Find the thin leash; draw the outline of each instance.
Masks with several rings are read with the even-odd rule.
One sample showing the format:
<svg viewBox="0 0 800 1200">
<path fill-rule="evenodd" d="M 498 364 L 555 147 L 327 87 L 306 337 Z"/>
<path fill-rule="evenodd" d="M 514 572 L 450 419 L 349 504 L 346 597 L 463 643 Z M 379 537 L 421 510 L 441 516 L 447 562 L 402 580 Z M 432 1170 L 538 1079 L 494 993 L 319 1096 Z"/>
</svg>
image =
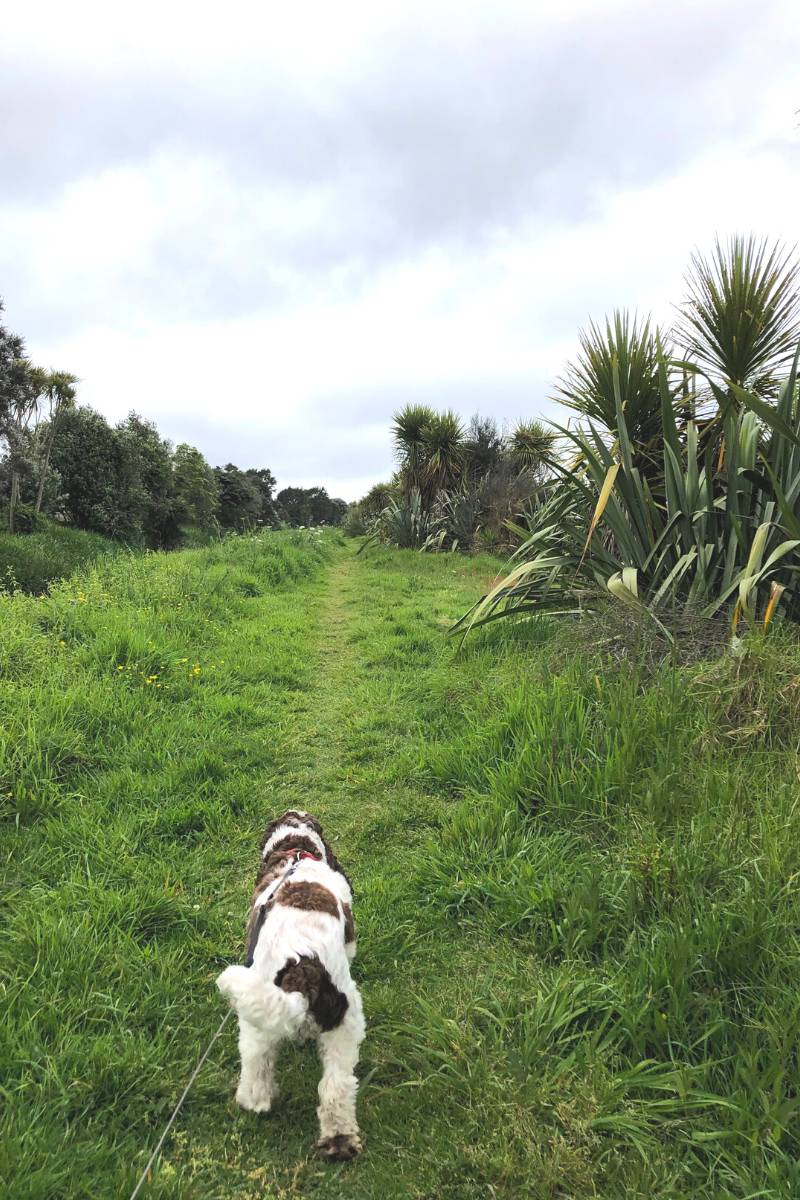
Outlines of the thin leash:
<svg viewBox="0 0 800 1200">
<path fill-rule="evenodd" d="M 233 1013 L 233 1008 L 229 1008 L 197 1064 L 166 1125 L 159 1140 L 148 1161 L 129 1199 L 136 1200 L 158 1155 L 161 1150 L 169 1132 L 191 1088 L 206 1060 L 212 1048 L 224 1029 L 226 1023 Z"/>
</svg>

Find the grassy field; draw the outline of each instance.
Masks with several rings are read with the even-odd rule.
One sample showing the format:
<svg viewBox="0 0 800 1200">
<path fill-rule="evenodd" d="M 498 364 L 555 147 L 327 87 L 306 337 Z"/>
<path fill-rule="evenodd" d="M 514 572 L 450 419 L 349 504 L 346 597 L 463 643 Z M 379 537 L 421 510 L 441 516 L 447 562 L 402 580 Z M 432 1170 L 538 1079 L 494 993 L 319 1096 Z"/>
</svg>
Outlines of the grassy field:
<svg viewBox="0 0 800 1200">
<path fill-rule="evenodd" d="M 20 1200 L 127 1196 L 186 1079 L 224 1010 L 212 982 L 222 964 L 239 960 L 260 828 L 286 806 L 308 807 L 321 818 L 355 884 L 359 953 L 355 963 L 368 1018 L 359 1106 L 367 1151 L 354 1165 L 324 1166 L 313 1155 L 318 1068 L 313 1048 L 288 1048 L 281 1065 L 282 1100 L 268 1119 L 242 1113 L 234 1106 L 235 1032 L 230 1023 L 192 1092 L 145 1194 L 151 1197 L 275 1200 L 291 1197 L 394 1198 L 786 1198 L 798 1196 L 800 882 L 800 646 L 780 629 L 735 658 L 680 668 L 649 668 L 633 653 L 609 661 L 601 638 L 543 623 L 489 629 L 458 649 L 443 633 L 494 575 L 493 561 L 373 549 L 359 557 L 333 535 L 298 533 L 228 541 L 208 549 L 107 561 L 40 598 L 5 596 L 0 609 L 4 911 L 2 954 L 2 1193 Z"/>
</svg>

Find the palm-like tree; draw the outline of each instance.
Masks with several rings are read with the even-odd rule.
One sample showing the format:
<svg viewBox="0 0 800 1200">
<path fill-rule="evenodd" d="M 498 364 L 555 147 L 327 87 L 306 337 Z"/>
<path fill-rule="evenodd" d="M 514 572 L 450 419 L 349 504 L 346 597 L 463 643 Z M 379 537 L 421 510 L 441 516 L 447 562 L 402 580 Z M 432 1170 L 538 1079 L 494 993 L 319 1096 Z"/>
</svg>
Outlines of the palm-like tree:
<svg viewBox="0 0 800 1200">
<path fill-rule="evenodd" d="M 10 469 L 10 489 L 8 515 L 8 529 L 12 534 L 15 530 L 15 516 L 20 494 L 20 480 L 24 464 L 30 461 L 32 434 L 39 413 L 41 400 L 46 390 L 48 374 L 44 369 L 35 366 L 26 358 L 21 358 L 12 363 L 13 386 L 9 391 L 5 432 Z"/>
<path fill-rule="evenodd" d="M 416 487 L 421 492 L 424 479 L 427 452 L 425 438 L 425 430 L 436 417 L 434 410 L 428 406 L 408 404 L 394 416 L 392 433 L 403 491 L 408 497 Z"/>
<path fill-rule="evenodd" d="M 628 434 L 633 443 L 644 455 L 661 437 L 661 397 L 658 374 L 661 337 L 658 330 L 650 326 L 649 319 L 640 320 L 624 310 L 615 310 L 603 329 L 592 321 L 588 329 L 580 333 L 580 350 L 574 363 L 569 365 L 556 393 L 559 400 L 605 430 L 616 434 L 618 427 L 618 404 L 622 410 Z"/>
<path fill-rule="evenodd" d="M 554 431 L 546 427 L 541 421 L 532 420 L 518 422 L 509 438 L 509 450 L 512 461 L 517 470 L 530 472 L 537 476 L 541 475 L 549 457 L 553 452 L 556 436 Z"/>
<path fill-rule="evenodd" d="M 40 512 L 52 449 L 61 419 L 66 410 L 75 402 L 75 386 L 78 381 L 78 377 L 66 371 L 51 371 L 43 374 L 41 395 L 48 401 L 48 414 L 38 454 L 38 471 L 39 475 L 35 508 L 36 513 Z"/>
<path fill-rule="evenodd" d="M 393 438 L 399 465 L 399 476 L 406 499 L 415 490 L 419 491 L 424 506 L 428 505 L 440 490 L 452 487 L 460 478 L 463 467 L 465 454 L 463 425 L 457 415 L 450 410 L 440 413 L 425 405 L 408 405 L 393 418 Z"/>
<path fill-rule="evenodd" d="M 731 384 L 768 395 L 776 390 L 781 373 L 788 367 L 800 338 L 800 294 L 797 289 L 800 266 L 793 253 L 777 243 L 770 246 L 766 239 L 759 241 L 754 236 L 732 236 L 726 244 L 717 240 L 709 258 L 694 253 L 687 278 L 688 295 L 681 308 L 675 335 L 690 359 L 715 382 L 729 388 Z"/>
<path fill-rule="evenodd" d="M 465 471 L 472 480 L 479 480 L 498 467 L 504 457 L 504 437 L 494 417 L 485 417 L 475 414 L 470 421 L 463 444 Z"/>
<path fill-rule="evenodd" d="M 460 480 L 464 464 L 464 430 L 460 419 L 451 409 L 440 413 L 435 413 L 423 430 L 423 436 L 425 451 L 425 476 L 426 490 L 429 497 L 433 497 L 441 490 L 448 490 L 456 485 Z"/>
</svg>

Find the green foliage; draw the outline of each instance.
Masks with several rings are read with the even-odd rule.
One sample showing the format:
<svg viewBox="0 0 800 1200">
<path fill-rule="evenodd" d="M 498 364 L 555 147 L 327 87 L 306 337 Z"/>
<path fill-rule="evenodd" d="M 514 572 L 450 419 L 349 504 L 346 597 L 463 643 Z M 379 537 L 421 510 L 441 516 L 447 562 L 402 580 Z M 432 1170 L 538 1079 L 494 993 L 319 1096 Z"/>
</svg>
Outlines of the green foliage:
<svg viewBox="0 0 800 1200">
<path fill-rule="evenodd" d="M 217 512 L 217 518 L 221 527 L 225 529 L 238 531 L 255 527 L 261 519 L 262 507 L 262 498 L 256 483 L 231 462 L 224 467 L 215 467 L 214 471 L 219 497 Z"/>
<path fill-rule="evenodd" d="M 46 528 L 48 524 L 47 520 L 38 513 L 32 505 L 22 503 L 18 503 L 15 510 L 14 523 L 15 531 L 20 534 L 26 534 L 40 531 Z"/>
<path fill-rule="evenodd" d="M 29 510 L 33 530 L 29 533 L 0 534 L 0 590 L 42 593 L 56 580 L 69 576 L 101 557 L 117 553 L 119 546 L 96 534 L 55 524 Z"/>
<path fill-rule="evenodd" d="M 145 545 L 152 548 L 172 548 L 178 544 L 180 533 L 173 476 L 172 450 L 170 444 L 160 436 L 155 425 L 132 412 L 114 431 L 119 453 L 120 471 L 118 477 L 128 501 L 130 526 L 141 531 Z"/>
<path fill-rule="evenodd" d="M 14 533 L 16 528 L 16 515 L 25 483 L 33 484 L 31 500 L 36 514 L 40 511 L 50 471 L 51 449 L 62 415 L 74 403 L 76 376 L 64 371 L 48 371 L 34 365 L 27 357 L 23 340 L 0 325 L 0 440 L 5 441 L 6 449 L 3 471 L 7 478 L 9 532 Z M 4 308 L 0 300 L 0 314 Z"/>
<path fill-rule="evenodd" d="M 679 436 L 662 367 L 664 394 L 663 497 L 655 494 L 635 465 L 624 415 L 620 412 L 616 432 L 619 460 L 596 432 L 562 431 L 578 451 L 583 469 L 572 471 L 554 462 L 560 480 L 531 522 L 532 531 L 517 553 L 519 564 L 458 623 L 466 628 L 505 615 L 530 611 L 591 609 L 602 592 L 665 621 L 678 610 L 712 616 L 735 605 L 748 622 L 766 624 L 779 597 L 786 616 L 800 618 L 797 576 L 800 565 L 800 408 L 793 374 L 785 383 L 775 412 L 742 391 L 743 411 L 730 410 L 724 421 L 724 466 L 716 473 L 711 449 L 702 450 L 695 422 L 688 421 L 683 442 Z M 773 426 L 770 436 L 760 443 L 755 407 Z"/>
<path fill-rule="evenodd" d="M 792 252 L 752 237 L 734 236 L 725 245 L 718 240 L 710 258 L 695 254 L 687 280 L 689 295 L 683 306 L 677 336 L 689 359 L 725 386 L 735 385 L 754 389 L 762 394 L 774 391 L 781 372 L 786 370 L 793 357 L 800 335 L 800 302 L 798 287 L 800 267 Z"/>
<path fill-rule="evenodd" d="M 509 543 L 508 522 L 518 516 L 523 503 L 534 503 L 547 471 L 547 451 L 553 447 L 554 435 L 537 422 L 520 423 L 509 438 L 502 435 L 494 419 L 474 415 L 466 430 L 454 411 L 439 413 L 427 406 L 408 405 L 394 417 L 393 435 L 399 468 L 395 486 L 376 485 L 359 504 L 360 513 L 376 539 L 397 545 L 431 550 L 452 549 L 470 552 L 480 536 L 495 549 Z"/>
<path fill-rule="evenodd" d="M 449 490 L 461 479 L 464 462 L 464 431 L 459 417 L 451 409 L 443 412 L 434 414 L 422 431 L 424 450 L 424 485 L 429 494 L 435 495 L 441 490 Z"/>
<path fill-rule="evenodd" d="M 388 483 L 376 483 L 367 493 L 358 504 L 364 519 L 368 522 L 375 519 L 390 503 L 394 499 L 398 498 L 398 489 L 395 485 Z"/>
<path fill-rule="evenodd" d="M 142 540 L 141 515 L 146 499 L 137 471 L 137 462 L 131 457 L 136 445 L 132 439 L 121 438 L 99 413 L 87 407 L 78 407 L 64 413 L 58 437 L 53 446 L 52 463 L 60 478 L 63 495 L 59 505 L 67 523 L 135 544 Z"/>
<path fill-rule="evenodd" d="M 535 421 L 519 422 L 515 427 L 509 440 L 509 456 L 518 472 L 529 472 L 540 478 L 546 470 L 549 459 L 552 455 L 555 441 L 555 433 L 539 421 Z"/>
<path fill-rule="evenodd" d="M 423 507 L 427 507 L 440 490 L 451 488 L 461 477 L 466 455 L 463 427 L 457 415 L 450 410 L 439 413 L 425 405 L 408 405 L 394 416 L 393 437 L 399 465 L 399 475 L 406 497 L 416 490 L 420 494 Z"/>
<path fill-rule="evenodd" d="M 344 534 L 353 537 L 365 536 L 368 531 L 367 521 L 365 517 L 362 504 L 358 503 L 351 503 L 348 507 L 346 515 L 341 527 Z"/>
<path fill-rule="evenodd" d="M 473 414 L 466 431 L 463 446 L 466 474 L 471 481 L 478 482 L 492 471 L 496 470 L 505 457 L 506 443 L 496 421 L 493 417 L 483 417 L 479 414 Z"/>
<path fill-rule="evenodd" d="M 425 508 L 419 489 L 413 489 L 408 498 L 392 499 L 380 515 L 376 526 L 374 536 L 401 549 L 421 549 L 425 547 L 429 539 L 436 531 L 436 522 L 430 510 Z"/>
<path fill-rule="evenodd" d="M 431 543 L 428 548 L 460 550 L 465 553 L 471 551 L 481 525 L 484 508 L 479 487 L 467 487 L 452 493 L 442 492 L 432 513 L 433 524 L 439 535 L 438 540 Z"/>
<path fill-rule="evenodd" d="M 34 511 L 40 512 L 51 478 L 51 460 L 53 444 L 59 432 L 64 413 L 74 406 L 78 379 L 75 375 L 64 371 L 43 372 L 41 405 L 37 424 L 32 437 L 32 457 L 37 483 Z"/>
<path fill-rule="evenodd" d="M 340 525 L 344 520 L 348 507 L 345 501 L 337 498 L 331 498 L 324 487 L 314 487 L 308 488 L 290 487 L 282 490 L 277 497 L 277 509 L 282 520 L 293 527 L 304 527 L 320 525 Z"/>
<path fill-rule="evenodd" d="M 212 469 L 198 449 L 181 442 L 174 452 L 153 423 L 133 413 L 113 429 L 98 412 L 74 406 L 76 377 L 64 371 L 43 371 L 26 358 L 23 341 L 0 325 L 0 441 L 5 441 L 5 453 L 0 459 L 0 493 L 8 496 L 8 528 L 12 533 L 21 504 L 70 524 L 134 545 L 165 550 L 181 544 L 207 542 L 219 529 L 238 532 L 281 523 L 341 525 L 348 506 L 321 487 L 284 489 L 282 507 L 274 498 L 276 479 L 268 468 L 239 469 L 234 463 Z"/>
<path fill-rule="evenodd" d="M 209 530 L 214 528 L 219 500 L 220 489 L 217 477 L 199 450 L 185 443 L 181 443 L 174 450 L 173 463 L 176 515 L 179 522 L 199 530 Z"/>
<path fill-rule="evenodd" d="M 15 401 L 19 380 L 18 365 L 25 355 L 24 341 L 20 336 L 13 333 L 0 321 L 0 435 L 6 436 L 9 415 Z M 4 303 L 0 297 L 0 316 L 4 310 Z"/>
<path fill-rule="evenodd" d="M 617 313 L 604 338 L 595 327 L 583 341 L 583 358 L 569 376 L 572 405 L 595 419 L 575 429 L 556 428 L 573 450 L 571 462 L 549 456 L 555 478 L 543 503 L 515 528 L 524 541 L 516 553 L 518 564 L 457 623 L 463 629 L 505 616 L 544 610 L 577 613 L 596 607 L 599 594 L 609 595 L 653 619 L 664 633 L 676 613 L 699 613 L 706 617 L 732 610 L 735 628 L 740 618 L 767 628 L 779 603 L 785 616 L 800 620 L 800 421 L 797 266 L 779 249 L 737 237 L 725 251 L 718 242 L 712 263 L 696 258 L 682 330 L 698 363 L 672 362 L 646 330 Z M 718 408 L 712 420 L 697 422 L 694 382 L 699 377 Z M 775 374 L 792 350 L 795 360 L 774 401 Z"/>
<path fill-rule="evenodd" d="M 430 406 L 408 404 L 394 416 L 392 430 L 395 452 L 400 468 L 400 474 L 405 491 L 408 493 L 415 488 L 421 492 L 426 480 L 427 450 L 425 432 L 437 415 Z"/>
<path fill-rule="evenodd" d="M 622 410 L 630 438 L 639 451 L 660 442 L 662 400 L 659 385 L 659 339 L 663 342 L 657 330 L 651 331 L 649 321 L 640 321 L 625 311 L 615 311 L 603 330 L 593 323 L 580 335 L 581 350 L 575 363 L 568 366 L 566 373 L 557 390 L 557 399 L 605 430 L 616 431 L 618 405 Z M 549 449 L 545 444 L 543 450 L 546 456 Z"/>
<path fill-rule="evenodd" d="M 797 1066 L 800 832 L 796 787 L 800 646 L 792 636 L 748 640 L 743 656 L 676 670 L 612 662 L 572 639 L 573 629 L 542 620 L 487 628 L 459 653 L 441 631 L 498 566 L 497 560 L 376 549 L 368 558 L 336 545 L 336 534 L 280 533 L 227 538 L 205 550 L 120 557 L 38 599 L 16 596 L 3 600 L 0 747 L 8 819 L 2 827 L 7 904 L 0 946 L 4 1155 L 0 1188 L 17 1199 L 126 1196 L 222 1012 L 212 977 L 241 954 L 260 829 L 283 806 L 309 807 L 321 818 L 357 888 L 358 974 L 368 1016 L 358 1105 L 368 1152 L 345 1170 L 322 1168 L 312 1157 L 318 1067 L 313 1047 L 287 1049 L 280 1066 L 281 1103 L 267 1123 L 232 1107 L 237 1038 L 230 1024 L 198 1079 L 147 1187 L 154 1196 L 262 1197 L 516 1199 L 736 1200 L 755 1195 L 784 1200 L 798 1191 Z"/>
<path fill-rule="evenodd" d="M 277 507 L 273 495 L 277 480 L 269 469 L 248 468 L 245 473 L 248 480 L 255 488 L 260 499 L 259 522 L 265 525 L 275 524 L 278 516 Z"/>
</svg>

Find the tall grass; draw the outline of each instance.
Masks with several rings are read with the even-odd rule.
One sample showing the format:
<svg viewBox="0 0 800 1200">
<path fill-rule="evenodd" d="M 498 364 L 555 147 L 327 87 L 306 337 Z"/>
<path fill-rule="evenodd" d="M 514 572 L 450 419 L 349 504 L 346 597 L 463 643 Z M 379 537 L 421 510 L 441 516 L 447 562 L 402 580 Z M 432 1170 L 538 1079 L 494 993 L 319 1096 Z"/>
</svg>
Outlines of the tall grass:
<svg viewBox="0 0 800 1200">
<path fill-rule="evenodd" d="M 524 685 L 510 690 L 497 679 L 473 700 L 458 734 L 440 739 L 425 755 L 432 786 L 453 797 L 451 814 L 423 862 L 421 890 L 428 904 L 446 909 L 454 928 L 518 957 L 517 983 L 498 991 L 488 979 L 477 984 L 469 1027 L 436 1026 L 436 1050 L 429 1058 L 466 1100 L 474 1085 L 475 1057 L 494 1062 L 507 1104 L 531 1104 L 540 1119 L 595 1163 L 596 1196 L 791 1197 L 800 1189 L 800 1068 L 795 1047 L 800 1021 L 797 973 L 800 956 L 800 810 L 797 803 L 796 747 L 800 717 L 800 644 L 786 635 L 773 642 L 753 641 L 744 658 L 682 669 L 615 665 L 584 649 L 561 672 L 549 672 L 550 653 L 533 658 Z M 415 1043 L 404 1030 L 403 1049 Z M 463 1057 L 445 1050 L 463 1045 Z M 567 1194 L 585 1194 L 574 1182 Z"/>
<path fill-rule="evenodd" d="M 194 1063 L 221 1018 L 213 975 L 240 952 L 259 828 L 283 806 L 311 807 L 330 831 L 356 885 L 359 953 L 355 963 L 368 1015 L 359 1104 L 367 1151 L 342 1171 L 322 1168 L 312 1156 L 318 1067 L 310 1048 L 287 1051 L 281 1070 L 282 1104 L 268 1121 L 237 1112 L 231 1097 L 237 1050 L 230 1025 L 196 1084 L 148 1187 L 152 1196 L 351 1198 L 645 1200 L 788 1200 L 798 1194 L 798 966 L 800 962 L 800 808 L 797 803 L 800 644 L 785 629 L 743 640 L 740 656 L 678 668 L 629 654 L 619 663 L 549 618 L 489 626 L 457 652 L 443 632 L 498 561 L 376 549 L 370 557 L 334 547 L 335 535 L 279 534 L 220 543 L 206 550 L 106 561 L 40 598 L 17 595 L 1 600 L 4 932 L 0 947 L 1 1191 L 20 1200 L 124 1196 L 128 1193 Z"/>
<path fill-rule="evenodd" d="M 0 531 L 0 587 L 7 591 L 19 590 L 36 594 L 43 593 L 52 582 L 70 575 L 101 557 L 118 553 L 121 546 L 97 534 L 60 525 L 37 517 L 37 529 L 29 533 L 12 534 Z"/>
<path fill-rule="evenodd" d="M 3 1195 L 34 1197 L 127 1195 L 132 1188 L 132 1156 L 145 1146 L 176 1097 L 171 1072 L 179 1076 L 208 1032 L 203 1021 L 218 1015 L 207 999 L 205 977 L 238 942 L 238 914 L 219 907 L 219 880 L 210 888 L 210 864 L 248 862 L 237 820 L 246 811 L 253 831 L 263 822 L 266 801 L 258 781 L 276 753 L 264 730 L 305 678 L 297 639 L 307 617 L 291 595 L 303 581 L 308 586 L 329 559 L 335 535 L 274 533 L 236 539 L 201 550 L 105 558 L 38 596 L 0 595 L 0 840 L 3 864 L 4 928 L 0 956 L 4 1034 L 0 1054 L 4 1116 Z"/>
</svg>

